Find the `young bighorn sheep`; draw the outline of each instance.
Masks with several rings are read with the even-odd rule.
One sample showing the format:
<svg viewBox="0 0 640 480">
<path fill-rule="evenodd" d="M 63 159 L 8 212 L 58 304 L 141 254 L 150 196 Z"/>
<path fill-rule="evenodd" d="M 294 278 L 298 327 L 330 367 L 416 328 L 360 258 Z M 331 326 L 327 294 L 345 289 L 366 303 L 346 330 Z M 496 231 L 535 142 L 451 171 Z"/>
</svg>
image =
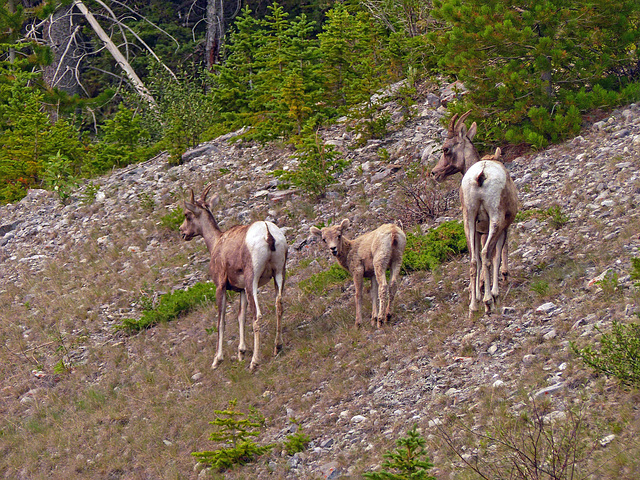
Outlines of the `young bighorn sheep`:
<svg viewBox="0 0 640 480">
<path fill-rule="evenodd" d="M 459 119 L 456 113 L 449 124 L 447 139 L 443 145 L 441 158 L 430 174 L 439 182 L 448 176 L 461 172 L 463 176 L 460 192 L 464 225 L 470 256 L 470 315 L 478 309 L 477 300 L 480 296 L 484 281 L 483 301 L 487 315 L 493 310 L 498 296 L 498 271 L 506 278 L 508 274 L 508 251 L 507 240 L 508 228 L 513 221 L 518 210 L 516 188 L 507 170 L 499 160 L 501 153 L 499 147 L 493 156 L 481 159 L 472 141 L 477 131 L 477 125 L 474 121 L 468 131 L 464 123 L 471 111 L 467 111 Z M 477 271 L 481 264 L 481 274 Z"/>
<path fill-rule="evenodd" d="M 212 186 L 210 183 L 202 193 L 199 199 L 195 199 L 192 190 L 190 201 L 184 201 L 185 219 L 180 228 L 183 239 L 188 241 L 197 236 L 202 236 L 210 253 L 209 274 L 216 286 L 216 300 L 218 312 L 217 328 L 218 332 L 216 353 L 212 366 L 214 370 L 223 360 L 223 340 L 225 324 L 226 290 L 240 291 L 239 333 L 238 359 L 242 360 L 246 351 L 244 326 L 247 307 L 247 302 L 251 312 L 255 312 L 255 318 L 253 323 L 254 345 L 250 369 L 254 370 L 259 364 L 260 327 L 262 320 L 262 315 L 258 301 L 258 287 L 263 285 L 273 278 L 276 291 L 276 333 L 274 355 L 282 348 L 282 302 L 288 246 L 284 234 L 275 224 L 265 221 L 260 221 L 247 225 L 234 226 L 223 232 L 219 227 L 211 211 L 218 200 L 217 194 L 207 205 L 206 198 Z"/>
<path fill-rule="evenodd" d="M 371 278 L 371 289 L 372 307 L 371 326 L 376 322 L 379 329 L 383 322 L 390 319 L 391 315 L 390 311 L 396 291 L 403 253 L 406 245 L 406 237 L 401 228 L 394 224 L 385 224 L 373 231 L 351 240 L 342 233 L 349 227 L 350 223 L 348 219 L 344 219 L 339 225 L 319 229 L 311 226 L 310 232 L 314 235 L 320 237 L 329 247 L 331 252 L 336 258 L 341 266 L 352 274 L 355 286 L 356 326 L 360 325 L 362 318 L 362 302 L 363 278 Z M 388 268 L 391 272 L 390 284 L 387 283 L 386 274 Z"/>
</svg>

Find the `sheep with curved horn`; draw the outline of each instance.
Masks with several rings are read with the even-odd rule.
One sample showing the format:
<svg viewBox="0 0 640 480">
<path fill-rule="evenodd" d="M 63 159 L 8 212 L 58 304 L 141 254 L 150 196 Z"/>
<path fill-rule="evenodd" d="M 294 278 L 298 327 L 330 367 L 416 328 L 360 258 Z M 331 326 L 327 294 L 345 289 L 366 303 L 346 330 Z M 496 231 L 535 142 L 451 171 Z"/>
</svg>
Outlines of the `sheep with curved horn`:
<svg viewBox="0 0 640 480">
<path fill-rule="evenodd" d="M 259 365 L 260 330 L 262 315 L 258 301 L 258 288 L 273 278 L 276 291 L 276 331 L 274 355 L 278 353 L 282 347 L 282 299 L 285 277 L 285 270 L 288 248 L 285 236 L 275 224 L 267 221 L 258 221 L 248 225 L 239 225 L 222 232 L 211 211 L 218 200 L 217 194 L 208 204 L 206 198 L 213 185 L 208 184 L 198 200 L 191 191 L 190 201 L 184 201 L 185 219 L 180 228 L 182 238 L 187 241 L 197 236 L 202 236 L 210 253 L 209 275 L 216 286 L 216 300 L 218 312 L 217 328 L 218 332 L 216 353 L 212 366 L 214 370 L 223 360 L 223 341 L 225 325 L 226 295 L 227 290 L 240 292 L 239 333 L 238 360 L 242 360 L 246 351 L 244 328 L 247 306 L 256 315 L 253 322 L 254 346 L 250 369 L 254 370 Z"/>
<path fill-rule="evenodd" d="M 508 253 L 507 240 L 508 228 L 513 221 L 518 210 L 517 191 L 508 171 L 499 160 L 501 153 L 499 147 L 493 156 L 481 159 L 472 141 L 477 131 L 477 125 L 474 121 L 468 131 L 464 122 L 472 111 L 467 111 L 462 116 L 454 115 L 448 126 L 447 138 L 443 145 L 441 158 L 430 174 L 438 181 L 459 172 L 463 175 L 460 192 L 464 226 L 470 255 L 470 315 L 478 309 L 477 302 L 481 295 L 486 313 L 491 314 L 498 296 L 498 271 L 506 278 L 508 274 Z M 484 295 L 481 294 L 483 280 L 484 282 Z M 477 272 L 480 265 L 482 272 Z"/>
</svg>

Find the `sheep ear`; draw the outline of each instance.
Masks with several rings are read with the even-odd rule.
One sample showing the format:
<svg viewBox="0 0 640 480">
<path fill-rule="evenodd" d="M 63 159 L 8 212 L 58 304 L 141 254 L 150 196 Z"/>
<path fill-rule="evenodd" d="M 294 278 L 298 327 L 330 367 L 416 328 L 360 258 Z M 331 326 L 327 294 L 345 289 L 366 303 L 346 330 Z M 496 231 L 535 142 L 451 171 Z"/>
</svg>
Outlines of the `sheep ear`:
<svg viewBox="0 0 640 480">
<path fill-rule="evenodd" d="M 350 222 L 349 219 L 345 219 L 341 222 L 340 227 L 341 231 L 345 230 L 346 229 L 350 226 Z"/>
<path fill-rule="evenodd" d="M 463 141 L 464 138 L 467 134 L 467 128 L 465 124 L 462 124 L 459 128 L 458 133 L 458 137 L 459 141 Z"/>
<path fill-rule="evenodd" d="M 209 200 L 208 206 L 210 210 L 211 210 L 219 204 L 220 200 L 220 198 L 218 194 L 217 194 Z"/>
<path fill-rule="evenodd" d="M 473 140 L 473 139 L 477 132 L 477 123 L 475 122 L 473 122 L 466 135 L 468 135 L 467 136 L 469 140 Z"/>
<path fill-rule="evenodd" d="M 196 205 L 194 203 L 188 202 L 185 199 L 184 204 L 185 209 L 190 211 L 194 213 L 197 213 L 196 209 Z"/>
<path fill-rule="evenodd" d="M 498 147 L 497 146 L 494 156 L 494 160 L 498 161 L 500 159 L 501 155 L 501 149 Z"/>
<path fill-rule="evenodd" d="M 321 237 L 322 235 L 321 230 L 314 226 L 311 226 L 310 229 L 310 233 L 315 236 Z"/>
</svg>

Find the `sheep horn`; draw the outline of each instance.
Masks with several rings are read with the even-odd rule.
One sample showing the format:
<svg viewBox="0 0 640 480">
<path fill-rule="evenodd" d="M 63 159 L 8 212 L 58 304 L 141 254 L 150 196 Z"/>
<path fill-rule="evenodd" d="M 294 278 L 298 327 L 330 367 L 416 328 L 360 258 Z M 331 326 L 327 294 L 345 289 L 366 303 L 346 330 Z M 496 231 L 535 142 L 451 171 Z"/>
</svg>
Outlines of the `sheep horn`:
<svg viewBox="0 0 640 480">
<path fill-rule="evenodd" d="M 464 122 L 470 114 L 472 110 L 468 110 L 468 111 L 461 115 L 456 124 L 454 128 L 454 130 L 456 134 L 460 132 L 460 130 L 464 124 Z"/>
<path fill-rule="evenodd" d="M 202 193 L 200 200 L 203 204 L 206 204 L 206 198 L 208 194 L 212 187 L 212 183 L 209 183 L 205 188 Z"/>
<path fill-rule="evenodd" d="M 190 202 L 191 204 L 195 204 L 195 200 L 194 193 L 192 189 L 189 189 L 190 193 Z"/>
<path fill-rule="evenodd" d="M 455 134 L 455 130 L 456 122 L 458 116 L 457 112 L 451 119 L 448 128 L 448 138 L 453 138 Z"/>
</svg>

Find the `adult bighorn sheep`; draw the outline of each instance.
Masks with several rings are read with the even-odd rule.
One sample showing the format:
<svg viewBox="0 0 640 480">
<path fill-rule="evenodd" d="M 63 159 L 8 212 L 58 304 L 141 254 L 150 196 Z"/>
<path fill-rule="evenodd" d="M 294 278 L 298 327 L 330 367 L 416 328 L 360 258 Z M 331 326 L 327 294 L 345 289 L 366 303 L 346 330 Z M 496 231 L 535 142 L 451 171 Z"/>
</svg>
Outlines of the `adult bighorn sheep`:
<svg viewBox="0 0 640 480">
<path fill-rule="evenodd" d="M 484 291 L 483 300 L 487 315 L 493 310 L 498 296 L 498 271 L 506 278 L 508 274 L 508 251 L 507 240 L 508 228 L 513 221 L 518 210 L 518 201 L 516 188 L 507 170 L 499 160 L 501 153 L 500 149 L 488 160 L 486 156 L 481 160 L 472 140 L 477 131 L 477 125 L 474 121 L 468 131 L 464 122 L 470 113 L 470 110 L 459 117 L 455 114 L 449 123 L 447 140 L 443 144 L 441 158 L 430 174 L 439 181 L 460 171 L 463 176 L 460 192 L 464 226 L 470 255 L 470 315 L 478 309 L 477 300 L 481 296 L 482 284 L 484 280 Z M 478 274 L 478 265 L 482 267 L 481 274 Z"/>
<path fill-rule="evenodd" d="M 351 240 L 344 235 L 344 231 L 350 226 L 349 219 L 345 219 L 338 225 L 323 228 L 311 227 L 310 232 L 314 235 L 320 237 L 328 246 L 340 265 L 352 274 L 355 286 L 356 326 L 360 325 L 362 318 L 362 302 L 363 278 L 371 278 L 371 287 L 372 307 L 371 326 L 376 322 L 379 329 L 383 322 L 391 317 L 391 307 L 396 291 L 403 253 L 406 245 L 406 237 L 401 228 L 394 224 L 385 224 L 373 231 Z M 387 283 L 386 272 L 387 268 L 391 271 L 390 284 Z"/>
<path fill-rule="evenodd" d="M 285 236 L 275 224 L 265 221 L 258 221 L 248 225 L 237 225 L 223 232 L 219 227 L 211 211 L 220 198 L 216 195 L 208 204 L 206 198 L 212 186 L 210 183 L 203 191 L 199 199 L 195 200 L 193 190 L 189 201 L 184 200 L 185 220 L 179 228 L 183 239 L 188 241 L 197 236 L 202 236 L 210 253 L 209 274 L 216 286 L 216 300 L 218 312 L 217 328 L 218 332 L 216 353 L 212 366 L 214 370 L 223 360 L 223 340 L 225 324 L 226 296 L 227 290 L 240 292 L 239 333 L 238 360 L 242 360 L 246 351 L 245 335 L 244 328 L 247 304 L 256 317 L 253 322 L 254 346 L 250 369 L 254 370 L 259 363 L 260 330 L 262 315 L 258 301 L 258 287 L 263 285 L 273 278 L 276 291 L 276 331 L 274 355 L 282 348 L 282 299 L 285 277 L 285 270 L 288 248 Z"/>
</svg>

